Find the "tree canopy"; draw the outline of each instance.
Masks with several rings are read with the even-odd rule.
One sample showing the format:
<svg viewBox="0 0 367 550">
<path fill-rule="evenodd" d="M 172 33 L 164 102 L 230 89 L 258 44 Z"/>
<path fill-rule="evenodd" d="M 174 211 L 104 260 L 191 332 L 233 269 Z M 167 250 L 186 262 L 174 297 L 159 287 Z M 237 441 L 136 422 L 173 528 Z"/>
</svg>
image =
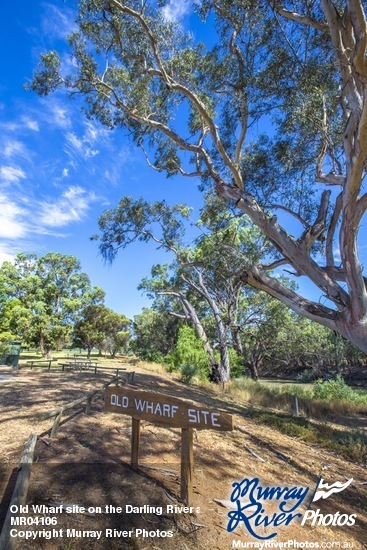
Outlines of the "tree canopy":
<svg viewBox="0 0 367 550">
<path fill-rule="evenodd" d="M 49 253 L 41 257 L 31 254 L 19 253 L 15 259 L 14 264 L 5 261 L 0 268 L 0 285 L 3 289 L 6 299 L 3 311 L 3 330 L 24 338 L 25 342 L 40 348 L 42 353 L 47 354 L 53 349 L 65 344 L 82 309 L 88 304 L 100 304 L 104 298 L 104 291 L 98 287 L 92 287 L 88 276 L 81 271 L 80 262 L 73 256 L 69 256 L 56 253 Z"/>
<path fill-rule="evenodd" d="M 101 304 L 89 304 L 80 312 L 80 316 L 73 329 L 73 342 L 74 346 L 86 349 L 89 357 L 93 347 L 107 348 L 112 356 L 121 348 L 126 345 L 130 334 L 127 329 L 130 324 L 130 320 L 123 315 L 115 312 Z"/>
<path fill-rule="evenodd" d="M 137 145 L 143 148 L 151 166 L 170 175 L 200 176 L 202 189 L 211 189 L 249 217 L 266 236 L 270 246 L 268 265 L 243 265 L 243 277 L 248 284 L 265 291 L 299 313 L 336 331 L 367 352 L 367 287 L 359 252 L 358 232 L 367 208 L 367 194 L 364 187 L 367 155 L 367 28 L 364 2 L 360 0 L 299 0 L 295 1 L 213 0 L 192 1 L 197 27 L 194 32 L 186 32 L 178 23 L 165 20 L 162 9 L 166 2 L 131 0 L 79 0 L 78 31 L 69 37 L 74 72 L 67 74 L 57 52 L 45 53 L 29 87 L 44 95 L 62 87 L 83 97 L 87 115 L 98 119 L 111 129 L 125 127 Z M 317 286 L 324 301 L 314 301 L 285 286 L 272 270 L 280 266 L 291 266 L 296 276 L 305 276 Z M 200 41 L 200 22 L 210 26 L 211 35 L 206 44 Z M 262 128 L 265 132 L 251 132 L 254 127 Z M 340 261 L 334 252 L 340 249 Z"/>
</svg>

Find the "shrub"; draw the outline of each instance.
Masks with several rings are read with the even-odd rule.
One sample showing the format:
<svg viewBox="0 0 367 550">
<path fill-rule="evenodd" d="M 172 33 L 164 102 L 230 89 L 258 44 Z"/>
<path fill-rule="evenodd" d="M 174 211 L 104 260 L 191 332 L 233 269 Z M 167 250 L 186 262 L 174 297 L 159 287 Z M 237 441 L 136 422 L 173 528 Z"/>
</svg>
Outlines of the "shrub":
<svg viewBox="0 0 367 550">
<path fill-rule="evenodd" d="M 145 361 L 159 363 L 163 363 L 165 362 L 165 358 L 161 352 L 154 350 L 136 350 L 136 355 Z"/>
<path fill-rule="evenodd" d="M 182 367 L 187 372 L 188 367 L 195 368 L 196 374 L 203 379 L 207 379 L 209 374 L 209 363 L 207 353 L 206 353 L 200 340 L 196 337 L 193 329 L 187 325 L 180 328 L 176 345 L 167 358 L 167 362 L 169 366 L 170 370 L 181 370 Z M 193 374 L 190 379 L 195 375 Z"/>
<path fill-rule="evenodd" d="M 358 396 L 345 382 L 343 378 L 338 374 L 335 379 L 327 381 L 317 380 L 314 387 L 313 393 L 313 397 L 317 399 L 334 400 L 339 400 L 354 401 L 358 400 Z"/>
<path fill-rule="evenodd" d="M 181 381 L 187 384 L 191 382 L 194 377 L 200 375 L 199 369 L 197 365 L 193 364 L 185 363 L 180 366 L 179 370 L 181 375 Z"/>
<path fill-rule="evenodd" d="M 233 348 L 229 347 L 228 350 L 229 360 L 230 364 L 230 368 L 231 378 L 238 378 L 243 376 L 244 374 L 244 361 L 243 357 L 239 357 Z"/>
</svg>

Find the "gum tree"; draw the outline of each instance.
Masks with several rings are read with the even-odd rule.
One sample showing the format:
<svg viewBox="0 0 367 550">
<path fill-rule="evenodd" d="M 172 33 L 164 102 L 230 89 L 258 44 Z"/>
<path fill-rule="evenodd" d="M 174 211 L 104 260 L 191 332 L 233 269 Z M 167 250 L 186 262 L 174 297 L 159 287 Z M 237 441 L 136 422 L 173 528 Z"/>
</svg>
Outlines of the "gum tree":
<svg viewBox="0 0 367 550">
<path fill-rule="evenodd" d="M 240 0 L 203 0 L 191 3 L 196 12 L 194 32 L 185 33 L 178 24 L 164 19 L 162 8 L 167 3 L 135 0 L 80 0 L 78 19 L 79 30 L 69 38 L 73 59 L 73 75 L 64 75 L 58 53 L 52 52 L 44 55 L 30 87 L 44 95 L 60 87 L 83 96 L 88 114 L 111 128 L 126 127 L 137 145 L 143 147 L 151 166 L 166 173 L 201 177 L 203 187 L 211 189 L 249 217 L 267 237 L 272 246 L 272 263 L 265 268 L 261 265 L 243 266 L 243 276 L 249 284 L 270 294 L 298 313 L 338 332 L 367 352 L 367 297 L 366 280 L 360 259 L 358 234 L 367 206 L 364 182 L 367 153 L 367 29 L 364 3 L 360 0 Z M 268 268 L 290 267 L 297 276 L 306 276 L 318 289 L 324 300 L 313 301 L 286 287 Z M 210 25 L 211 37 L 207 46 L 200 42 L 201 25 Z M 256 136 L 252 128 L 264 128 L 265 134 Z M 340 260 L 334 249 L 340 249 Z"/>
<path fill-rule="evenodd" d="M 6 309 L 8 326 L 14 334 L 23 337 L 28 344 L 38 347 L 43 355 L 49 356 L 51 350 L 63 344 L 71 334 L 72 327 L 83 307 L 89 304 L 97 304 L 104 300 L 104 291 L 98 287 L 92 287 L 88 276 L 81 271 L 80 262 L 73 256 L 64 255 L 57 253 L 49 253 L 41 257 L 31 254 L 21 254 L 17 255 L 13 264 L 4 261 L 0 269 L 0 282 L 3 286 L 7 301 Z"/>
<path fill-rule="evenodd" d="M 139 288 L 145 290 L 151 298 L 156 300 L 156 305 L 162 307 L 175 317 L 190 322 L 207 353 L 212 380 L 227 381 L 231 375 L 228 348 L 231 344 L 243 361 L 244 353 L 240 333 L 244 326 L 252 322 L 263 313 L 265 307 L 252 307 L 245 291 L 248 286 L 243 275 L 243 266 L 257 265 L 268 249 L 266 240 L 246 216 L 236 216 L 227 211 L 224 200 L 208 200 L 199 220 L 195 224 L 191 221 L 191 230 L 188 235 L 190 209 L 184 205 L 169 206 L 163 202 L 149 203 L 141 199 L 134 200 L 130 197 L 123 197 L 116 209 L 105 211 L 99 220 L 100 232 L 99 238 L 102 255 L 111 262 L 118 252 L 136 241 L 153 242 L 159 248 L 169 252 L 173 260 L 171 264 L 153 266 L 151 278 L 143 280 Z M 212 327 L 211 336 L 207 334 L 206 326 L 209 320 Z M 193 240 L 194 227 L 198 236 Z M 218 362 L 215 351 L 216 349 L 220 358 Z"/>
<path fill-rule="evenodd" d="M 128 328 L 131 322 L 123 314 L 119 314 L 101 304 L 88 304 L 80 313 L 79 319 L 75 324 L 73 330 L 73 346 L 82 348 L 87 350 L 87 357 L 90 358 L 91 351 L 95 347 L 101 347 L 105 340 L 109 339 L 109 349 L 113 357 L 122 345 L 126 345 L 130 334 Z"/>
</svg>

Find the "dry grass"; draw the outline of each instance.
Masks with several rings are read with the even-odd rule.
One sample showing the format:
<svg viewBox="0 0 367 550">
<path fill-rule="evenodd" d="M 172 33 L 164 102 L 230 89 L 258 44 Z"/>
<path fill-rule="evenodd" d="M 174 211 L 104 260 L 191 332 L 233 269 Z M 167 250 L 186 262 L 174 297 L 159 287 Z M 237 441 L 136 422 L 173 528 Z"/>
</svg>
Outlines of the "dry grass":
<svg viewBox="0 0 367 550">
<path fill-rule="evenodd" d="M 300 386 L 288 386 L 277 388 L 272 387 L 259 382 L 254 382 L 248 379 L 238 379 L 230 382 L 226 388 L 226 392 L 237 397 L 241 402 L 274 410 L 279 410 L 285 412 L 294 413 L 295 409 L 295 396 L 297 396 L 299 411 L 301 415 L 318 419 L 323 419 L 326 417 L 360 415 L 367 415 L 367 404 L 345 400 L 326 400 L 316 399 L 311 396 L 309 391 L 305 390 Z"/>
</svg>

